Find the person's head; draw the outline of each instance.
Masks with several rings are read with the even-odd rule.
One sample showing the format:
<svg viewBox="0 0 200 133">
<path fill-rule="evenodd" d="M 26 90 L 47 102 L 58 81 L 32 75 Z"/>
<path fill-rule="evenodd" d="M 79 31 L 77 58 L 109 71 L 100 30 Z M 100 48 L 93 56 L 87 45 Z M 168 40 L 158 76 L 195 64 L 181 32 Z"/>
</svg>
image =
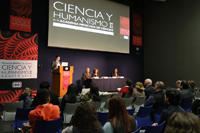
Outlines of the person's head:
<svg viewBox="0 0 200 133">
<path fill-rule="evenodd" d="M 131 125 L 134 129 L 135 124 L 132 122 L 131 118 L 128 114 L 126 108 L 125 102 L 124 101 L 121 97 L 117 96 L 115 96 L 111 98 L 108 101 L 108 107 L 109 111 L 108 116 L 109 121 L 113 121 L 114 124 L 116 121 L 116 120 L 121 124 L 122 124 L 124 128 L 124 132 L 129 132 L 130 128 Z"/>
<path fill-rule="evenodd" d="M 98 70 L 99 71 L 96 67 L 93 71 L 93 73 L 98 74 Z"/>
<path fill-rule="evenodd" d="M 40 89 L 45 89 L 50 90 L 50 84 L 48 82 L 44 81 L 45 82 L 40 83 Z"/>
<path fill-rule="evenodd" d="M 56 57 L 56 61 L 60 61 L 60 55 L 57 55 Z"/>
<path fill-rule="evenodd" d="M 147 88 L 149 86 L 152 85 L 152 80 L 148 78 L 149 79 L 145 79 L 144 84 Z"/>
<path fill-rule="evenodd" d="M 155 84 L 155 91 L 159 91 L 165 89 L 165 84 L 161 81 L 157 81 Z"/>
<path fill-rule="evenodd" d="M 90 68 L 86 68 L 86 72 L 89 73 L 90 72 Z"/>
<path fill-rule="evenodd" d="M 77 108 L 76 108 L 73 118 L 71 120 L 70 125 L 72 125 L 80 132 L 99 132 L 101 124 L 100 123 L 98 120 L 97 112 L 94 106 L 89 102 L 82 102 L 82 104 L 81 102 Z"/>
<path fill-rule="evenodd" d="M 24 94 L 26 94 L 30 96 L 31 92 L 31 89 L 27 87 L 24 89 Z"/>
<path fill-rule="evenodd" d="M 114 72 L 117 73 L 118 71 L 117 67 L 116 69 L 115 67 Z"/>
<path fill-rule="evenodd" d="M 166 90 L 165 100 L 168 104 L 173 105 L 178 105 L 179 104 L 181 95 L 180 96 L 180 91 L 176 89 L 170 88 Z"/>
<path fill-rule="evenodd" d="M 200 120 L 198 116 L 192 113 L 186 112 L 175 112 L 169 119 L 166 126 L 164 133 L 200 133 Z"/>
<path fill-rule="evenodd" d="M 193 80 L 189 80 L 188 82 L 189 88 L 194 88 L 195 86 L 195 82 Z"/>
<path fill-rule="evenodd" d="M 180 89 L 188 89 L 188 82 L 185 80 L 183 80 L 180 85 Z"/>
<path fill-rule="evenodd" d="M 37 92 L 37 98 L 39 103 L 41 104 L 45 104 L 50 102 L 50 94 L 49 90 L 45 89 L 39 89 Z"/>
<path fill-rule="evenodd" d="M 176 83 L 176 87 L 179 88 L 180 88 L 181 80 L 177 80 Z"/>
<path fill-rule="evenodd" d="M 145 88 L 144 87 L 142 82 L 136 82 L 135 87 L 138 91 L 143 92 Z"/>
<path fill-rule="evenodd" d="M 129 78 L 127 81 L 126 79 L 125 85 L 130 86 L 132 85 L 132 82 Z"/>
<path fill-rule="evenodd" d="M 71 94 L 76 95 L 78 95 L 78 89 L 76 85 L 75 84 L 71 84 L 68 86 L 68 90 L 66 94 L 71 95 Z"/>
</svg>

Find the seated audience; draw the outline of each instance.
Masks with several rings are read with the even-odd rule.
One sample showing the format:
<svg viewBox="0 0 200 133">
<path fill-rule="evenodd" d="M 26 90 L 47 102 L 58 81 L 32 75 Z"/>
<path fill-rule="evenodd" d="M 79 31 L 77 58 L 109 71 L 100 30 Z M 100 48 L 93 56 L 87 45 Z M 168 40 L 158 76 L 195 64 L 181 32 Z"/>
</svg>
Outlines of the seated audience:
<svg viewBox="0 0 200 133">
<path fill-rule="evenodd" d="M 32 110 L 29 114 L 29 123 L 31 127 L 32 128 L 31 133 L 33 133 L 36 121 L 37 120 L 46 121 L 58 119 L 60 116 L 60 111 L 59 106 L 51 104 L 50 101 L 50 94 L 49 90 L 45 89 L 39 89 L 37 92 L 37 98 L 40 104 L 41 105 L 38 105 L 36 109 Z"/>
<path fill-rule="evenodd" d="M 192 80 L 190 80 L 188 81 L 189 89 L 193 94 L 195 92 L 194 88 L 195 86 L 195 82 Z"/>
<path fill-rule="evenodd" d="M 200 109 L 198 113 L 197 108 L 200 107 L 200 98 L 198 99 L 197 99 L 192 103 L 191 107 L 192 113 L 197 114 L 195 115 L 200 115 Z"/>
<path fill-rule="evenodd" d="M 19 97 L 19 101 L 23 100 L 23 108 L 27 108 L 29 100 L 33 100 L 31 98 L 31 92 L 30 87 L 29 89 L 28 87 L 24 89 L 24 94 L 23 94 Z"/>
<path fill-rule="evenodd" d="M 89 92 L 81 97 L 82 102 L 83 101 L 94 102 L 100 102 L 101 100 L 100 96 L 99 95 L 99 91 L 98 86 L 93 83 L 92 85 L 91 83 L 91 87 Z"/>
<path fill-rule="evenodd" d="M 40 89 L 44 89 L 48 90 L 50 93 L 50 103 L 52 103 L 54 105 L 59 105 L 58 95 L 55 94 L 49 91 L 50 90 L 50 84 L 47 82 L 44 82 L 40 83 Z M 37 101 L 37 96 L 35 96 L 32 103 L 31 107 L 34 107 L 39 105 L 40 104 L 38 100 Z"/>
<path fill-rule="evenodd" d="M 151 113 L 151 116 L 152 122 L 155 122 L 154 118 L 154 114 L 158 106 L 165 106 L 166 104 L 165 99 L 165 95 L 163 91 L 164 87 L 165 89 L 165 84 L 161 81 L 157 81 L 155 84 L 155 88 L 154 88 L 156 92 L 154 94 L 150 95 L 148 99 L 144 102 L 144 105 L 145 107 L 153 105 Z"/>
<path fill-rule="evenodd" d="M 135 87 L 133 90 L 132 97 L 133 97 L 133 101 L 132 105 L 134 108 L 134 101 L 135 101 L 137 97 L 145 97 L 144 87 L 142 83 L 140 82 L 136 82 Z"/>
<path fill-rule="evenodd" d="M 108 116 L 108 120 L 103 127 L 105 133 L 130 133 L 135 131 L 136 130 L 136 126 L 135 119 L 127 113 L 126 107 L 124 101 L 121 97 L 117 96 L 114 96 L 108 100 L 108 107 L 109 111 Z"/>
<path fill-rule="evenodd" d="M 180 86 L 182 81 L 181 80 L 177 80 L 176 82 L 176 86 L 179 91 L 181 87 Z"/>
<path fill-rule="evenodd" d="M 188 88 L 188 82 L 184 80 L 181 82 L 180 89 L 181 99 L 182 101 L 187 100 L 192 100 L 194 95 L 192 94 Z"/>
<path fill-rule="evenodd" d="M 92 77 L 99 77 L 99 72 L 98 74 L 99 71 L 96 67 L 93 71 Z"/>
<path fill-rule="evenodd" d="M 125 82 L 125 86 L 123 88 L 122 87 L 120 91 L 118 91 L 118 94 L 123 93 L 122 96 L 123 97 L 127 94 L 129 94 L 131 97 L 133 92 L 132 81 L 129 79 Z"/>
<path fill-rule="evenodd" d="M 61 117 L 63 113 L 63 112 L 65 108 L 65 104 L 68 103 L 77 103 L 81 101 L 81 99 L 79 95 L 78 94 L 78 89 L 76 85 L 72 84 L 71 83 L 68 87 L 68 91 L 67 92 L 63 97 L 62 101 L 61 102 L 61 110 L 60 108 L 61 112 Z"/>
<path fill-rule="evenodd" d="M 166 128 L 164 132 L 165 133 L 200 133 L 200 121 L 199 117 L 193 114 L 194 113 L 185 112 L 187 113 L 181 112 L 176 112 L 178 113 L 174 113 L 170 118 L 166 126 Z"/>
<path fill-rule="evenodd" d="M 170 117 L 171 116 L 172 116 L 174 112 L 184 112 L 184 110 L 179 106 L 180 98 L 180 91 L 176 89 L 168 89 L 166 90 L 165 101 L 166 101 L 168 105 L 167 104 L 166 110 L 165 108 L 161 114 L 160 120 L 159 123 L 155 123 L 152 125 L 157 125 L 163 123 L 165 120 L 166 124 L 167 122 Z"/>
<path fill-rule="evenodd" d="M 152 85 L 152 80 L 150 79 L 146 79 L 144 82 L 145 87 L 146 87 L 144 91 L 145 91 L 146 101 L 148 99 L 149 95 L 153 94 L 155 91 L 153 86 Z"/>
<path fill-rule="evenodd" d="M 101 124 L 98 120 L 98 118 L 97 113 L 95 108 L 91 103 L 87 102 L 82 102 L 77 108 L 70 122 L 70 126 L 64 129 L 63 129 L 62 133 L 94 133 L 103 133 L 103 128 L 102 130 Z"/>
</svg>

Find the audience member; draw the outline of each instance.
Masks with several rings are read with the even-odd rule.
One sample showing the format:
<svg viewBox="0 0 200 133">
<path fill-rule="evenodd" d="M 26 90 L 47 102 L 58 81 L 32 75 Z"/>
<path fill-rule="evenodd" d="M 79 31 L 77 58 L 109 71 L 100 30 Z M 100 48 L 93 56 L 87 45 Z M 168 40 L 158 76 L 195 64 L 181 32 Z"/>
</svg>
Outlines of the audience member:
<svg viewBox="0 0 200 133">
<path fill-rule="evenodd" d="M 137 97 L 145 97 L 144 88 L 143 83 L 139 82 L 136 82 L 135 87 L 133 90 L 132 97 L 133 97 L 133 101 L 132 106 L 134 106 L 134 101 L 135 101 Z"/>
<path fill-rule="evenodd" d="M 61 102 L 61 110 L 60 108 L 61 112 L 61 117 L 63 114 L 63 112 L 65 108 L 65 104 L 68 103 L 77 103 L 81 101 L 81 99 L 79 95 L 78 94 L 78 89 L 76 85 L 74 84 L 70 84 L 68 87 L 68 91 L 67 92 L 64 96 Z"/>
<path fill-rule="evenodd" d="M 96 67 L 93 71 L 92 77 L 99 77 L 99 72 L 98 74 L 99 71 Z"/>
<path fill-rule="evenodd" d="M 176 86 L 179 91 L 181 87 L 180 86 L 182 81 L 181 80 L 177 80 L 176 82 Z"/>
<path fill-rule="evenodd" d="M 125 86 L 122 88 L 121 89 L 118 93 L 118 94 L 123 93 L 122 96 L 123 97 L 127 94 L 129 94 L 131 97 L 133 92 L 132 82 L 129 78 L 127 81 L 126 79 Z"/>
<path fill-rule="evenodd" d="M 200 98 L 197 99 L 192 103 L 191 107 L 192 113 L 197 114 L 195 115 L 200 115 L 200 112 L 197 111 L 197 108 L 200 107 Z M 200 110 L 199 109 L 199 111 L 200 111 Z"/>
<path fill-rule="evenodd" d="M 30 88 L 26 87 L 24 90 L 24 94 L 23 94 L 19 97 L 19 101 L 23 100 L 23 108 L 27 108 L 28 104 L 29 101 L 32 100 L 31 97 L 31 92 Z"/>
<path fill-rule="evenodd" d="M 39 89 L 37 92 L 37 98 L 40 104 L 41 105 L 38 105 L 36 109 L 32 110 L 29 114 L 29 123 L 31 127 L 32 128 L 31 133 L 33 133 L 36 121 L 36 120 L 45 121 L 54 120 L 59 118 L 60 116 L 60 110 L 58 106 L 56 105 L 51 104 L 50 101 L 50 94 L 49 90 L 45 89 Z"/>
<path fill-rule="evenodd" d="M 99 95 L 99 91 L 98 86 L 93 83 L 92 85 L 91 83 L 91 87 L 89 92 L 83 96 L 81 98 L 82 101 L 95 102 L 100 102 L 101 100 L 100 96 Z"/>
<path fill-rule="evenodd" d="M 184 112 L 184 110 L 179 106 L 180 98 L 180 91 L 176 89 L 168 89 L 166 90 L 165 101 L 166 101 L 168 105 L 167 105 L 166 109 L 164 109 L 161 115 L 160 119 L 159 124 L 163 123 L 165 120 L 166 124 L 171 115 L 175 112 Z M 153 125 L 158 125 L 158 123 L 154 123 Z"/>
<path fill-rule="evenodd" d="M 161 81 L 157 81 L 155 84 L 155 88 L 154 88 L 156 92 L 154 94 L 150 95 L 148 99 L 144 102 L 144 105 L 145 107 L 153 105 L 151 113 L 151 116 L 152 122 L 155 122 L 154 118 L 154 114 L 158 106 L 165 106 L 166 104 L 165 99 L 165 95 L 163 91 L 164 87 L 165 89 L 165 84 Z"/>
<path fill-rule="evenodd" d="M 49 91 L 50 90 L 50 84 L 47 82 L 44 82 L 40 83 L 40 89 L 44 89 L 48 90 L 50 93 L 50 103 L 52 103 L 54 105 L 59 105 L 58 95 L 55 94 Z M 39 105 L 40 104 L 38 100 L 37 101 L 37 96 L 35 96 L 32 103 L 31 107 L 34 107 Z"/>
<path fill-rule="evenodd" d="M 146 101 L 148 99 L 149 95 L 153 94 L 155 91 L 153 86 L 152 85 L 152 80 L 150 79 L 146 79 L 144 82 L 144 84 L 146 88 L 145 87 L 145 91 Z"/>
<path fill-rule="evenodd" d="M 192 100 L 194 95 L 192 94 L 188 88 L 188 82 L 184 80 L 181 82 L 180 89 L 181 99 L 182 101 L 187 100 Z"/>
<path fill-rule="evenodd" d="M 193 94 L 195 92 L 194 88 L 195 86 L 195 82 L 192 80 L 190 80 L 188 81 L 189 89 Z"/>
<path fill-rule="evenodd" d="M 114 70 L 115 71 L 111 73 L 111 77 L 119 77 L 118 70 L 116 67 Z"/>
<path fill-rule="evenodd" d="M 95 108 L 91 103 L 87 102 L 83 102 L 82 101 L 75 111 L 75 113 L 72 118 L 69 125 L 71 125 L 70 126 L 63 130 L 62 133 L 94 133 L 103 133 L 103 130 L 99 121 L 98 122 L 98 118 L 97 113 Z"/>
<path fill-rule="evenodd" d="M 105 124 L 103 128 L 105 133 L 130 133 L 135 131 L 136 130 L 136 126 L 135 119 L 127 113 L 126 107 L 124 101 L 121 97 L 117 96 L 114 96 L 108 100 L 108 107 L 109 111 L 108 116 L 108 120 Z"/>
<path fill-rule="evenodd" d="M 170 118 L 168 122 L 165 130 L 164 133 L 200 133 L 200 121 L 199 117 L 193 114 L 194 113 L 185 112 L 187 113 L 181 112 L 176 112 L 178 113 L 174 113 Z"/>
</svg>

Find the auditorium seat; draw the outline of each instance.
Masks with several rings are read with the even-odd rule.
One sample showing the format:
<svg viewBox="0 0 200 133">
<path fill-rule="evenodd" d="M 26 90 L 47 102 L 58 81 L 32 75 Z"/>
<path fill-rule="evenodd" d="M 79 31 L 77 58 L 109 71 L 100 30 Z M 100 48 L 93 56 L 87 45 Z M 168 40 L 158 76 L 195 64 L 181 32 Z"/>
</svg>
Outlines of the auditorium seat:
<svg viewBox="0 0 200 133">
<path fill-rule="evenodd" d="M 160 117 L 162 112 L 165 108 L 165 106 L 158 106 L 158 107 L 155 112 L 154 114 L 155 122 L 155 123 L 159 123 Z"/>
<path fill-rule="evenodd" d="M 134 103 L 134 105 L 135 109 L 136 107 L 135 112 L 139 112 L 138 111 L 140 107 L 140 106 L 144 106 L 144 101 L 145 103 L 146 96 L 144 97 L 137 97 Z"/>
<path fill-rule="evenodd" d="M 91 102 L 94 106 L 97 111 L 100 109 L 101 103 L 102 102 Z"/>
<path fill-rule="evenodd" d="M 140 133 L 140 131 L 141 127 L 140 127 L 134 132 L 131 133 Z"/>
<path fill-rule="evenodd" d="M 131 106 L 133 100 L 133 96 L 132 98 L 123 98 L 124 101 L 127 109 L 131 109 L 132 108 L 132 104 Z"/>
<path fill-rule="evenodd" d="M 70 104 L 72 103 L 66 103 L 65 108 L 63 113 L 64 123 L 69 123 L 71 119 L 71 118 L 75 112 L 76 109 L 80 103 L 76 103 Z"/>
<path fill-rule="evenodd" d="M 149 125 L 146 127 L 145 133 L 162 133 L 165 123 L 165 121 L 159 125 L 155 126 Z"/>
<path fill-rule="evenodd" d="M 186 111 L 184 112 L 191 112 L 191 109 L 190 108 L 192 104 L 193 100 L 184 100 L 180 102 L 180 106 Z"/>
</svg>

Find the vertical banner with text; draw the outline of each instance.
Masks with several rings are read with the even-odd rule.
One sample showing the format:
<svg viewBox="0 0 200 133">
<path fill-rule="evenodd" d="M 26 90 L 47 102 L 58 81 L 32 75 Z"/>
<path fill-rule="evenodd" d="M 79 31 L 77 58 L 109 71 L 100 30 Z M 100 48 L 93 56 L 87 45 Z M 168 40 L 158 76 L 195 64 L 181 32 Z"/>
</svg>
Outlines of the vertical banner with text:
<svg viewBox="0 0 200 133">
<path fill-rule="evenodd" d="M 32 92 L 32 95 L 36 95 L 37 83 L 37 71 L 38 49 L 38 36 L 37 34 L 25 33 L 17 32 L 5 31 L 1 31 L 0 29 L 0 82 L 1 86 L 0 91 L 0 104 L 3 105 L 5 101 L 17 101 L 19 96 L 23 93 L 23 89 L 27 87 L 31 88 Z"/>
<path fill-rule="evenodd" d="M 32 9 L 32 0 L 11 0 L 10 9 L 10 29 L 13 30 L 29 32 L 31 32 L 31 25 Z"/>
</svg>

